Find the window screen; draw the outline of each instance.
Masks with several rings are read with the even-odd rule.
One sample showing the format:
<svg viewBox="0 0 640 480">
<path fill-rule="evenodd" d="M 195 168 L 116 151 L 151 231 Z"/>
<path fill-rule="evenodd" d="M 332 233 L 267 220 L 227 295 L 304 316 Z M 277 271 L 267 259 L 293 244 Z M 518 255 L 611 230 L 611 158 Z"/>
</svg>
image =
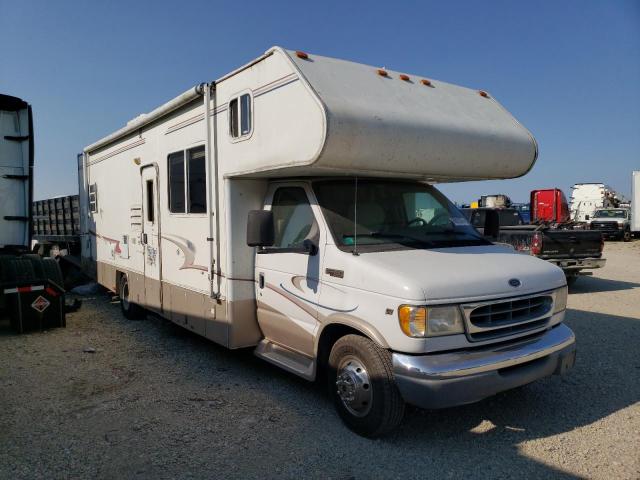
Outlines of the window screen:
<svg viewBox="0 0 640 480">
<path fill-rule="evenodd" d="M 89 208 L 91 213 L 96 213 L 97 211 L 97 185 L 98 184 L 94 183 L 89 185 L 88 189 L 89 195 Z"/>
<path fill-rule="evenodd" d="M 250 94 L 244 94 L 229 101 L 229 132 L 232 138 L 237 138 L 251 134 L 252 126 L 252 103 Z"/>
<path fill-rule="evenodd" d="M 250 133 L 251 129 L 251 98 L 249 94 L 245 94 L 240 97 L 241 109 L 241 135 L 245 135 Z"/>
<path fill-rule="evenodd" d="M 185 213 L 185 179 L 184 156 L 184 152 L 177 152 L 169 155 L 168 159 L 169 193 L 169 209 L 171 213 Z"/>
<path fill-rule="evenodd" d="M 188 150 L 189 161 L 188 166 L 189 203 L 188 208 L 188 213 L 206 213 L 207 208 L 206 189 L 206 175 L 205 152 L 204 146 Z"/>
<path fill-rule="evenodd" d="M 304 190 L 298 187 L 288 187 L 278 189 L 275 193 L 272 205 L 272 209 L 274 221 L 275 237 L 274 247 L 279 248 L 293 248 L 302 246 L 303 241 L 309 237 L 315 222 L 313 213 Z"/>
<path fill-rule="evenodd" d="M 237 138 L 239 135 L 239 121 L 238 100 L 239 99 L 235 98 L 229 102 L 229 116 L 230 128 L 229 126 L 230 133 L 233 138 Z"/>
</svg>

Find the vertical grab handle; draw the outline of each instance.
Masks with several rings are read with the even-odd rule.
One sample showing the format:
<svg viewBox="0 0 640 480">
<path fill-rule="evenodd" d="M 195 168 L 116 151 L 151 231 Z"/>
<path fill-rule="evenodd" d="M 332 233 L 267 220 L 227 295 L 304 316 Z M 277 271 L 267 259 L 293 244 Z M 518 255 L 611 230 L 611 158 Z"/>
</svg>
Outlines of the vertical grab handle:
<svg viewBox="0 0 640 480">
<path fill-rule="evenodd" d="M 265 281 L 264 274 L 265 273 L 261 273 L 263 272 L 259 273 L 259 288 L 262 289 L 264 288 Z"/>
</svg>

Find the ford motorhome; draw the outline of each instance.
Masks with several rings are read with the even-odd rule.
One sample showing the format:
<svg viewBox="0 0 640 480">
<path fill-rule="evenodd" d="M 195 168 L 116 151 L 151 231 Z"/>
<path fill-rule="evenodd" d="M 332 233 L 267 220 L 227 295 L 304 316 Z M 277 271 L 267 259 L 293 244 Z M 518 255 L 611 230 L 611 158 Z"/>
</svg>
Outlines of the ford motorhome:
<svg viewBox="0 0 640 480">
<path fill-rule="evenodd" d="M 84 258 L 95 265 L 98 282 L 119 293 L 124 314 L 132 318 L 145 308 L 229 348 L 254 347 L 257 356 L 306 379 L 327 381 L 340 417 L 355 431 L 366 436 L 383 435 L 401 422 L 405 402 L 430 409 L 469 403 L 572 367 L 575 353 L 574 334 L 563 323 L 568 289 L 563 271 L 547 262 L 486 241 L 433 183 L 523 176 L 534 164 L 538 150 L 534 138 L 490 94 L 408 74 L 276 47 L 248 64 L 214 82 L 196 86 L 152 112 L 137 117 L 124 128 L 85 148 L 81 173 Z"/>
</svg>

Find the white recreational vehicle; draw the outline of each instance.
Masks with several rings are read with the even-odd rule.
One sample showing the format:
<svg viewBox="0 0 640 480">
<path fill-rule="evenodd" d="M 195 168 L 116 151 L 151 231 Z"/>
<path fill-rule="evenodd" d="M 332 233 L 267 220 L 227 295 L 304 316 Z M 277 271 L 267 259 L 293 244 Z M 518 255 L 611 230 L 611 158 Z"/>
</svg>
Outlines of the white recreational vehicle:
<svg viewBox="0 0 640 480">
<path fill-rule="evenodd" d="M 98 282 L 119 293 L 124 314 L 135 317 L 144 307 L 229 348 L 254 347 L 258 356 L 306 379 L 327 378 L 339 414 L 354 431 L 371 437 L 385 433 L 401 421 L 405 401 L 428 409 L 468 403 L 570 368 L 575 358 L 574 334 L 563 323 L 567 291 L 564 272 L 551 264 L 486 241 L 431 183 L 516 177 L 525 174 L 535 162 L 538 147 L 530 134 L 489 94 L 421 77 L 331 58 L 273 48 L 255 60 L 216 81 L 195 87 L 84 150 L 81 197 L 86 217 L 84 255 L 96 265 Z"/>
</svg>

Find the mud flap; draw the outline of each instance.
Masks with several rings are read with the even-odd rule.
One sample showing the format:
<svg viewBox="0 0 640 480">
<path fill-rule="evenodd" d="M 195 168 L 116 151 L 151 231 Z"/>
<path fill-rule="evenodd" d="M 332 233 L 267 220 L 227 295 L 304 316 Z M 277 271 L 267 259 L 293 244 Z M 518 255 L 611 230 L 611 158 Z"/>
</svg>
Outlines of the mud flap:
<svg viewBox="0 0 640 480">
<path fill-rule="evenodd" d="M 58 285 L 51 281 L 47 280 L 42 282 L 15 285 L 8 287 L 3 285 L 2 292 L 5 298 L 5 309 L 9 317 L 12 329 L 18 333 L 23 333 L 29 331 L 66 326 L 65 305 L 65 291 Z"/>
<path fill-rule="evenodd" d="M 563 375 L 569 370 L 574 367 L 575 363 L 576 355 L 576 350 L 574 349 L 562 355 L 559 360 L 557 367 L 554 374 L 559 375 Z"/>
</svg>

